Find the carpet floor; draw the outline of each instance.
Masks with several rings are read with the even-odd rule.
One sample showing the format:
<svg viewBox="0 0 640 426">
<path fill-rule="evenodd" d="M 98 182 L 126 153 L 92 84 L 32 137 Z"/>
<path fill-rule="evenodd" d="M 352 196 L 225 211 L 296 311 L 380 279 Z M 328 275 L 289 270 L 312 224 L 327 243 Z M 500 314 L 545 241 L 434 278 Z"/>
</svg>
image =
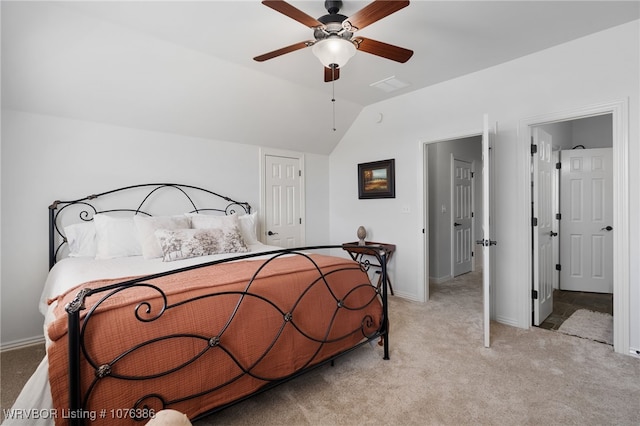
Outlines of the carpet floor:
<svg viewBox="0 0 640 426">
<path fill-rule="evenodd" d="M 328 366 L 193 424 L 199 426 L 226 424 L 247 425 L 253 424 L 344 425 L 640 425 L 640 359 L 614 353 L 611 346 L 538 328 L 524 330 L 496 323 L 491 324 L 491 348 L 484 348 L 482 341 L 482 292 L 479 277 L 472 272 L 447 283 L 432 286 L 430 302 L 422 304 L 391 297 L 390 324 L 390 360 L 383 360 L 381 348 L 368 346 L 336 362 L 334 367 Z"/>
</svg>

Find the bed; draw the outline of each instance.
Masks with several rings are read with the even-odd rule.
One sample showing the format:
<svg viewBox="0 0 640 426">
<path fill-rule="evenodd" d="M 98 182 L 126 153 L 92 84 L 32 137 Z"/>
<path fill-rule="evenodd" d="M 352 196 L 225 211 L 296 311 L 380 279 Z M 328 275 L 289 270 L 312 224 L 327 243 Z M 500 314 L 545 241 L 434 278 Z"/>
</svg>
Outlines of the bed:
<svg viewBox="0 0 640 426">
<path fill-rule="evenodd" d="M 128 186 L 70 201 L 55 201 L 49 208 L 49 272 L 39 305 L 44 317 L 47 355 L 13 406 L 18 410 L 38 409 L 39 422 L 62 424 L 144 424 L 160 410 L 173 409 L 184 413 L 194 421 L 333 361 L 366 343 L 379 342 L 384 359 L 389 359 L 387 300 L 387 288 L 372 285 L 367 271 L 369 264 L 355 262 L 345 254 L 343 245 L 286 248 L 264 245 L 258 240 L 257 217 L 250 205 L 202 188 L 182 184 L 163 183 Z M 372 246 L 371 253 L 384 266 L 385 248 Z"/>
</svg>

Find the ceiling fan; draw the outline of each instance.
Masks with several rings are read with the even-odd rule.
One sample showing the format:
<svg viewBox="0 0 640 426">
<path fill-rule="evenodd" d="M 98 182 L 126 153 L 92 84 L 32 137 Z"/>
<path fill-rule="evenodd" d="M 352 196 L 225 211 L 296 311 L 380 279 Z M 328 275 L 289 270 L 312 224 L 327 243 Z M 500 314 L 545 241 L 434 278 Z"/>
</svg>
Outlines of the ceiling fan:
<svg viewBox="0 0 640 426">
<path fill-rule="evenodd" d="M 358 31 L 371 24 L 409 5 L 410 1 L 376 0 L 349 17 L 339 14 L 343 1 L 325 1 L 325 7 L 329 13 L 317 19 L 312 17 L 286 2 L 282 0 L 263 0 L 263 4 L 313 29 L 314 40 L 304 41 L 255 57 L 254 60 L 260 62 L 308 47 L 312 47 L 313 54 L 324 64 L 324 82 L 330 82 L 338 79 L 340 70 L 354 54 L 358 50 L 388 59 L 403 63 L 409 60 L 413 54 L 411 50 L 363 37 L 353 35 Z"/>
</svg>

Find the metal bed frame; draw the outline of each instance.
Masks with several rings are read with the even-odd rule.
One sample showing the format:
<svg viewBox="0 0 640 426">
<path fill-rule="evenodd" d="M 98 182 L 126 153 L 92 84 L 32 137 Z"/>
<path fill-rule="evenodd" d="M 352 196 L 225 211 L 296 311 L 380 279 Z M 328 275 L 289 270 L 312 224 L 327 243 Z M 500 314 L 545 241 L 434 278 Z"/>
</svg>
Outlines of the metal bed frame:
<svg viewBox="0 0 640 426">
<path fill-rule="evenodd" d="M 212 409 L 197 416 L 196 420 L 228 407 L 290 380 L 327 363 L 333 364 L 334 360 L 375 339 L 383 348 L 383 359 L 389 359 L 387 285 L 378 288 L 370 283 L 357 285 L 374 287 L 374 297 L 381 302 L 383 318 L 378 329 L 368 334 L 364 333 L 365 323 L 370 324 L 374 319 L 365 317 L 361 329 L 351 331 L 363 334 L 359 343 L 315 364 L 310 358 L 300 369 L 285 377 L 271 378 L 260 377 L 253 372 L 258 363 L 251 366 L 243 366 L 221 342 L 219 336 L 185 335 L 169 335 L 149 341 L 142 342 L 127 350 L 110 362 L 102 364 L 94 360 L 85 343 L 87 327 L 100 305 L 114 295 L 141 286 L 150 288 L 159 293 L 163 301 L 162 306 L 153 308 L 153 314 L 150 302 L 140 302 L 132 313 L 139 322 L 157 321 L 168 311 L 202 298 L 188 299 L 172 305 L 167 303 L 167 297 L 162 290 L 148 282 L 154 279 L 195 269 L 237 260 L 270 255 L 261 268 L 274 260 L 286 255 L 303 256 L 315 265 L 321 277 L 310 284 L 299 296 L 296 306 L 314 285 L 325 281 L 326 277 L 308 254 L 320 250 L 347 250 L 349 245 L 324 245 L 284 249 L 267 252 L 245 254 L 228 259 L 204 263 L 114 284 L 94 289 L 82 289 L 73 301 L 65 306 L 68 318 L 69 388 L 70 401 L 69 416 L 70 424 L 83 424 L 85 419 L 85 407 L 93 389 L 103 378 L 110 377 L 122 380 L 125 387 L 128 380 L 143 380 L 174 373 L 201 359 L 208 350 L 223 350 L 243 371 L 234 381 L 245 375 L 250 375 L 267 383 L 251 394 Z M 153 216 L 145 207 L 162 190 L 169 189 L 185 197 L 193 212 L 211 212 L 228 215 L 238 212 L 251 213 L 251 206 L 246 202 L 240 202 L 214 192 L 194 186 L 168 183 L 129 186 L 70 201 L 54 201 L 49 208 L 49 256 L 50 268 L 55 265 L 67 242 L 61 222 L 63 213 L 79 208 L 78 219 L 90 222 L 95 214 L 109 212 L 123 212 Z M 171 370 L 147 376 L 125 376 L 116 374 L 111 367 L 127 359 L 128 355 L 143 347 L 176 338 L 187 338 L 201 343 L 202 351 Z M 177 400 L 166 400 L 152 390 L 148 394 L 142 395 L 131 409 L 136 413 L 144 413 L 150 409 L 160 410 L 182 401 L 198 397 L 203 394 L 187 395 Z M 99 208 L 97 202 L 107 196 L 130 191 L 142 191 L 142 201 L 134 208 Z M 81 358 L 90 363 L 95 373 L 91 386 L 83 393 L 81 387 Z M 382 280 L 386 279 L 386 258 L 389 254 L 383 246 L 366 246 L 382 267 Z M 257 297 L 251 291 L 252 278 L 243 292 L 236 292 L 240 300 L 226 324 L 231 324 L 243 299 Z M 198 207 L 193 194 L 205 194 L 223 206 L 219 207 Z M 363 307 L 349 307 L 346 298 L 337 301 L 333 321 L 339 309 L 356 310 Z M 281 312 L 284 324 L 291 323 L 300 334 L 305 334 L 297 327 L 292 313 Z M 100 300 L 92 306 L 85 306 L 86 297 L 94 294 L 102 294 Z M 229 383 L 214 384 L 203 393 L 222 391 Z M 367 271 L 369 267 L 369 262 L 361 262 L 354 267 Z M 332 341 L 312 339 L 319 347 Z M 258 296 L 264 302 L 279 310 L 273 302 Z M 202 297 L 216 297 L 225 294 L 213 292 Z M 149 420 L 143 415 L 133 420 L 144 421 Z M 275 345 L 280 334 L 276 334 L 271 346 Z M 86 309 L 84 317 L 79 314 Z"/>
</svg>

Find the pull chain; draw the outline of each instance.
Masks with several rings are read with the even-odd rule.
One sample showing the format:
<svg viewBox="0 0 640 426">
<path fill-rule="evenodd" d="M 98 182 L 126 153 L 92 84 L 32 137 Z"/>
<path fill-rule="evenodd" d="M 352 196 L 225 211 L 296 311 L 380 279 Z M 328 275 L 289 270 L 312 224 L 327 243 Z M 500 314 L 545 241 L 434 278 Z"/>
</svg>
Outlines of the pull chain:
<svg viewBox="0 0 640 426">
<path fill-rule="evenodd" d="M 332 100 L 333 116 L 333 131 L 336 131 L 335 112 L 335 66 L 331 66 L 332 74 L 332 97 L 331 102 Z"/>
</svg>

